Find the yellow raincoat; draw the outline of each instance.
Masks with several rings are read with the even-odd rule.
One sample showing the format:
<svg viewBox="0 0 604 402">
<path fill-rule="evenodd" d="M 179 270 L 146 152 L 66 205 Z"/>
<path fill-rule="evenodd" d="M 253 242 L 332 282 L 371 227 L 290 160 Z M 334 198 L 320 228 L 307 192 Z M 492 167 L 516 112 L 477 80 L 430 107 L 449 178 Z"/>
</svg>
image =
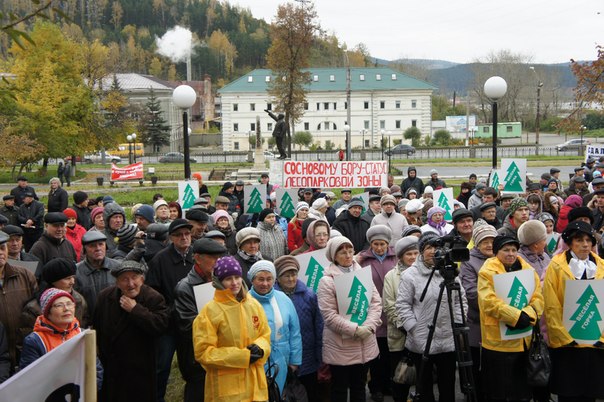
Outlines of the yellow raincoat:
<svg viewBox="0 0 604 402">
<path fill-rule="evenodd" d="M 523 338 L 511 340 L 501 340 L 499 322 L 512 326 L 517 323 L 522 311 L 529 315 L 533 326 L 537 318 L 535 312 L 541 316 L 544 305 L 539 276 L 534 271 L 535 290 L 528 305 L 521 310 L 514 307 L 498 297 L 495 293 L 493 275 L 506 273 L 505 267 L 497 257 L 488 258 L 478 273 L 478 302 L 480 310 L 480 318 L 482 346 L 487 349 L 502 352 L 524 352 L 523 340 L 527 346 L 530 345 L 530 336 Z M 518 257 L 523 270 L 533 269 L 526 261 Z"/>
<path fill-rule="evenodd" d="M 193 322 L 193 342 L 195 358 L 206 369 L 205 390 L 205 401 L 268 401 L 268 393 L 264 365 L 270 354 L 270 329 L 263 309 L 257 301 L 244 290 L 244 298 L 240 303 L 229 290 L 216 289 L 214 299 L 205 306 Z M 264 352 L 264 356 L 249 366 L 250 352 L 246 347 L 251 344 L 257 344 Z"/>
<path fill-rule="evenodd" d="M 568 250 L 553 257 L 547 269 L 543 287 L 543 293 L 545 300 L 545 313 L 548 332 L 549 344 L 550 348 L 558 348 L 568 344 L 574 340 L 565 327 L 563 323 L 563 317 L 565 286 L 567 280 L 576 280 L 570 269 L 567 260 L 567 256 Z M 595 276 L 595 280 L 604 279 L 604 260 L 592 252 L 590 258 L 595 262 L 597 267 Z M 575 347 L 594 347 L 589 344 L 580 344 Z M 604 342 L 604 336 L 601 336 L 599 341 Z"/>
</svg>

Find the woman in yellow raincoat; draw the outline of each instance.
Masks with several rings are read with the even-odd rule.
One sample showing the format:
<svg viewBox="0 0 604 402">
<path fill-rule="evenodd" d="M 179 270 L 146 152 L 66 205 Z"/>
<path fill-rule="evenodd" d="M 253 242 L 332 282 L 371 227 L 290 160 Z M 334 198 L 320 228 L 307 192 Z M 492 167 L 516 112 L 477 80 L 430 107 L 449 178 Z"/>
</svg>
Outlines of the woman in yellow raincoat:
<svg viewBox="0 0 604 402">
<path fill-rule="evenodd" d="M 270 354 L 270 329 L 263 309 L 257 301 L 249 295 L 242 281 L 242 269 L 235 258 L 228 256 L 219 259 L 214 267 L 213 284 L 216 289 L 213 300 L 205 305 L 193 323 L 193 341 L 195 357 L 206 371 L 205 388 L 205 401 L 268 401 L 268 393 L 264 365 Z"/>
</svg>

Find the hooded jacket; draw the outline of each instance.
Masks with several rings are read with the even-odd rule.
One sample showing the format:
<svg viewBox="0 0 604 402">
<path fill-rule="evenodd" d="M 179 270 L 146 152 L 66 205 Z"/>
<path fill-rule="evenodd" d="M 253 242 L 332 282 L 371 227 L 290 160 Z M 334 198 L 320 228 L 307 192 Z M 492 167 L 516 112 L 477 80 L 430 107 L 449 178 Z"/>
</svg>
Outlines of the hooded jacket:
<svg viewBox="0 0 604 402">
<path fill-rule="evenodd" d="M 271 331 L 264 310 L 256 300 L 244 291 L 241 301 L 237 300 L 230 290 L 216 289 L 213 300 L 206 304 L 194 321 L 192 327 L 195 358 L 207 372 L 205 384 L 205 401 L 237 402 L 242 401 L 264 401 L 269 400 L 264 365 L 271 354 Z M 246 347 L 252 344 L 257 344 L 265 355 L 250 365 L 250 350 Z"/>
<path fill-rule="evenodd" d="M 103 217 L 105 224 L 105 228 L 103 232 L 107 238 L 106 242 L 107 244 L 107 256 L 112 257 L 113 250 L 117 248 L 117 243 L 114 241 L 117 236 L 117 232 L 110 229 L 109 221 L 111 216 L 117 214 L 121 214 L 123 218 L 124 225 L 127 224 L 126 215 L 124 210 L 118 203 L 112 202 L 104 206 Z"/>
<path fill-rule="evenodd" d="M 417 178 L 417 172 L 415 168 L 409 167 L 407 172 L 408 176 L 403 181 L 401 184 L 401 191 L 404 195 L 410 188 L 414 188 L 418 191 L 418 196 L 424 193 L 424 184 L 422 180 L 418 176 Z M 409 175 L 410 171 L 415 171 L 416 175 L 414 178 L 410 178 Z"/>
<path fill-rule="evenodd" d="M 81 328 L 76 317 L 66 330 L 58 330 L 45 316 L 40 315 L 36 320 L 33 330 L 24 340 L 23 347 L 19 364 L 19 368 L 23 369 L 39 358 L 72 338 L 81 332 Z"/>
</svg>

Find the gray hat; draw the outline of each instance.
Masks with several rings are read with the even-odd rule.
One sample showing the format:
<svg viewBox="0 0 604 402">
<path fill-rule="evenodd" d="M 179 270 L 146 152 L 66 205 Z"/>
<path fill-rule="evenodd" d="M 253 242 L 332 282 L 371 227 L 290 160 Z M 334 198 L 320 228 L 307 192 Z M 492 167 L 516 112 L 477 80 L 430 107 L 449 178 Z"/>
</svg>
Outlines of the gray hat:
<svg viewBox="0 0 604 402">
<path fill-rule="evenodd" d="M 353 191 L 349 188 L 343 188 L 341 191 L 341 193 L 347 192 L 351 193 Z"/>
<path fill-rule="evenodd" d="M 206 233 L 205 232 L 204 238 L 212 239 L 217 238 L 221 238 L 226 240 L 226 238 L 225 234 L 218 230 L 212 230 Z"/>
<path fill-rule="evenodd" d="M 200 198 L 196 198 L 194 202 L 194 205 L 204 205 L 209 203 L 209 200 L 207 198 L 203 197 L 198 197 Z"/>
<path fill-rule="evenodd" d="M 366 233 L 366 237 L 370 244 L 375 240 L 383 240 L 390 244 L 392 237 L 392 231 L 388 226 L 384 225 L 374 225 L 369 228 Z"/>
<path fill-rule="evenodd" d="M 481 204 L 479 208 L 482 213 L 484 211 L 491 208 L 496 208 L 497 206 L 495 202 L 488 202 Z"/>
<path fill-rule="evenodd" d="M 477 183 L 475 187 L 476 190 L 480 190 L 485 189 L 488 187 L 483 183 Z"/>
<path fill-rule="evenodd" d="M 408 213 L 415 213 L 420 210 L 424 207 L 424 205 L 421 200 L 417 199 L 412 199 L 406 204 L 405 208 Z"/>
<path fill-rule="evenodd" d="M 423 233 L 421 237 L 419 238 L 418 245 L 420 253 L 423 252 L 426 247 L 432 243 L 440 238 L 436 233 L 429 231 L 430 232 Z"/>
<path fill-rule="evenodd" d="M 235 184 L 235 186 L 243 186 L 245 185 L 244 181 L 240 179 L 241 180 L 237 180 Z"/>
<path fill-rule="evenodd" d="M 147 238 L 162 241 L 167 239 L 168 232 L 168 228 L 166 225 L 158 223 L 151 223 L 147 228 L 145 232 L 147 236 Z"/>
<path fill-rule="evenodd" d="M 584 176 L 578 176 L 573 179 L 573 181 L 576 183 L 581 183 L 586 182 L 586 180 Z"/>
<path fill-rule="evenodd" d="M 395 245 L 395 253 L 398 259 L 400 259 L 404 253 L 408 251 L 413 249 L 418 250 L 418 243 L 419 239 L 415 236 L 409 236 L 399 239 Z"/>
<path fill-rule="evenodd" d="M 401 237 L 406 237 L 411 235 L 415 233 L 420 233 L 421 235 L 421 229 L 419 226 L 415 225 L 407 225 L 402 231 Z"/>
<path fill-rule="evenodd" d="M 518 229 L 517 234 L 518 239 L 522 245 L 528 246 L 536 243 L 541 240 L 545 240 L 547 236 L 546 226 L 540 220 L 534 219 L 522 223 Z"/>
<path fill-rule="evenodd" d="M 224 196 L 217 196 L 215 199 L 215 204 L 229 204 L 230 202 L 229 198 L 228 198 Z"/>
<path fill-rule="evenodd" d="M 454 225 L 459 222 L 462 218 L 471 217 L 473 221 L 474 219 L 472 212 L 465 208 L 459 208 L 452 213 L 452 221 Z"/>
<path fill-rule="evenodd" d="M 384 205 L 388 203 L 390 203 L 394 205 L 398 205 L 397 204 L 396 198 L 392 195 L 389 194 L 382 196 L 380 201 L 380 205 Z"/>
<path fill-rule="evenodd" d="M 0 245 L 5 244 L 9 239 L 9 237 L 5 232 L 1 231 L 0 232 Z"/>
<path fill-rule="evenodd" d="M 193 253 L 198 254 L 221 255 L 227 252 L 227 250 L 224 246 L 217 242 L 209 238 L 204 237 L 195 241 L 193 244 Z"/>
<path fill-rule="evenodd" d="M 604 184 L 604 178 L 600 177 L 596 177 L 598 178 L 594 178 L 591 183 L 593 185 L 591 186 L 598 185 Z"/>
<path fill-rule="evenodd" d="M 493 226 L 489 224 L 483 219 L 478 219 L 475 224 L 473 229 L 472 236 L 473 241 L 474 239 L 474 244 L 477 245 L 483 240 L 487 238 L 494 238 L 498 235 L 497 231 Z"/>
<path fill-rule="evenodd" d="M 116 268 L 112 269 L 111 273 L 116 279 L 120 275 L 125 272 L 135 272 L 139 274 L 144 274 L 145 270 L 144 266 L 140 263 L 136 261 L 132 260 L 123 260 L 120 265 Z"/>
<path fill-rule="evenodd" d="M 104 241 L 104 243 L 107 239 L 106 235 L 102 232 L 94 230 L 95 231 L 89 231 L 84 234 L 82 238 L 82 244 L 84 245 L 100 241 Z"/>
<path fill-rule="evenodd" d="M 352 207 L 358 206 L 362 208 L 366 206 L 365 205 L 361 199 L 357 198 L 353 198 L 348 204 L 348 208 L 350 209 Z"/>
<path fill-rule="evenodd" d="M 62 224 L 66 223 L 68 219 L 66 215 L 64 213 L 60 212 L 49 212 L 51 213 L 47 213 L 44 217 L 44 222 L 48 224 Z"/>
<path fill-rule="evenodd" d="M 431 169 L 430 171 L 430 175 L 437 174 L 438 174 L 438 171 L 435 169 Z"/>
<path fill-rule="evenodd" d="M 236 244 L 238 248 L 244 243 L 249 240 L 254 239 L 260 241 L 260 235 L 259 230 L 253 227 L 246 227 L 237 232 L 236 237 Z"/>
</svg>

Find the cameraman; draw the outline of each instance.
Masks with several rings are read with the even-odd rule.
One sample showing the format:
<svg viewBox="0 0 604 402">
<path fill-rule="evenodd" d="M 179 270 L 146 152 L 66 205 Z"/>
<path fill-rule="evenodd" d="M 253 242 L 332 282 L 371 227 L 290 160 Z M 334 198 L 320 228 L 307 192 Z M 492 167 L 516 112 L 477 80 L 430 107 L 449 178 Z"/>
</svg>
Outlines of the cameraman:
<svg viewBox="0 0 604 402">
<path fill-rule="evenodd" d="M 447 297 L 443 297 L 438 314 L 433 340 L 429 352 L 429 359 L 426 367 L 422 370 L 422 357 L 428 337 L 429 327 L 432 323 L 440 290 L 440 285 L 444 279 L 440 271 L 436 269 L 434 256 L 442 240 L 434 233 L 429 233 L 422 234 L 418 243 L 420 254 L 414 263 L 401 274 L 398 296 L 396 302 L 396 311 L 398 318 L 402 324 L 401 330 L 407 333 L 406 348 L 410 353 L 416 367 L 418 375 L 416 387 L 420 392 L 420 402 L 434 402 L 433 385 L 433 366 L 436 366 L 437 382 L 439 393 L 439 402 L 455 402 L 455 382 L 456 362 L 455 347 Z M 454 297 L 454 304 L 455 322 L 460 323 L 462 319 L 458 298 Z M 425 288 L 426 292 L 424 300 L 420 301 L 421 295 Z M 462 298 L 465 304 L 465 291 L 461 288 Z M 460 283 L 459 278 L 455 278 L 456 282 Z M 433 278 L 428 282 L 433 272 Z"/>
</svg>

